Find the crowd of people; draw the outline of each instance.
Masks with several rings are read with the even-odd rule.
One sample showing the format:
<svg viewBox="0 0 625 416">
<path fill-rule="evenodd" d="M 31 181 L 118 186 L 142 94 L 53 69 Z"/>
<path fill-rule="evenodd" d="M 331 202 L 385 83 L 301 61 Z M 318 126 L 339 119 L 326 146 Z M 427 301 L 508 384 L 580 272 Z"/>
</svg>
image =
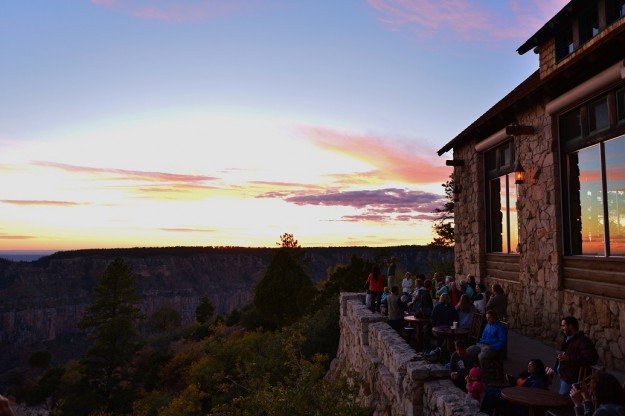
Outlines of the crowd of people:
<svg viewBox="0 0 625 416">
<path fill-rule="evenodd" d="M 406 272 L 401 282 L 395 280 L 396 262 L 394 258 L 387 262 L 387 276 L 382 275 L 379 267 L 374 267 L 366 282 L 367 304 L 371 311 L 388 314 L 390 326 L 401 332 L 405 315 L 410 314 L 429 320 L 429 325 L 425 326 L 421 337 L 427 357 L 444 357 L 453 384 L 481 402 L 481 412 L 491 415 L 504 408 L 506 414 L 527 415 L 527 409 L 517 405 L 511 405 L 501 397 L 501 385 L 489 387 L 488 370 L 491 366 L 491 361 L 499 359 L 507 352 L 507 326 L 501 321 L 507 317 L 508 299 L 501 285 L 493 283 L 488 290 L 472 274 L 458 281 L 452 277 L 434 273 L 433 278 L 428 280 L 424 275 Z M 505 375 L 508 385 L 527 388 L 548 389 L 557 374 L 559 381 L 558 391 L 560 395 L 570 397 L 576 416 L 625 416 L 625 385 L 620 385 L 617 379 L 608 373 L 593 374 L 591 383 L 579 383 L 580 369 L 598 364 L 598 355 L 593 342 L 580 330 L 578 320 L 570 315 L 561 320 L 563 341 L 559 351 L 556 355 L 554 368 L 548 367 L 538 358 L 531 359 L 517 376 Z M 478 341 L 471 346 L 466 338 L 455 339 L 455 351 L 446 351 L 444 336 L 439 334 L 432 338 L 432 328 L 440 326 L 468 329 L 472 328 L 473 316 L 476 312 L 485 313 L 486 320 Z"/>
</svg>

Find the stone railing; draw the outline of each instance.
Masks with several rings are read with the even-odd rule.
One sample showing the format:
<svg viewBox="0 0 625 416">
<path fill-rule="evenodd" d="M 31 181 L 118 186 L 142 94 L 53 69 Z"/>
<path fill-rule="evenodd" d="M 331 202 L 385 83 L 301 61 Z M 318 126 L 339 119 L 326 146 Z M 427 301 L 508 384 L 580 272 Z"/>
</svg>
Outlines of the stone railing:
<svg viewBox="0 0 625 416">
<path fill-rule="evenodd" d="M 388 325 L 386 317 L 377 313 L 372 313 L 364 306 L 364 293 L 342 293 L 340 297 L 340 321 L 341 337 L 336 359 L 333 362 L 327 377 L 333 378 L 353 372 L 358 374 L 362 383 L 359 399 L 359 404 L 370 407 L 373 415 L 439 415 L 443 416 L 462 415 L 485 415 L 479 412 L 479 403 L 454 386 L 449 379 L 449 371 L 440 365 L 418 360 L 414 349 L 394 330 Z"/>
</svg>

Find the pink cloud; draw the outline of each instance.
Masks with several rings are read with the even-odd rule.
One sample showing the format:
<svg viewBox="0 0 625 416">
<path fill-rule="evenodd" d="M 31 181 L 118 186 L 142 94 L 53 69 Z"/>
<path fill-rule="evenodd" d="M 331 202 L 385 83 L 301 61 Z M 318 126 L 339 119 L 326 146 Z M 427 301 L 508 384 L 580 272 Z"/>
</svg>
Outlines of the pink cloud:
<svg viewBox="0 0 625 416">
<path fill-rule="evenodd" d="M 369 6 L 381 13 L 381 21 L 394 28 L 407 28 L 422 37 L 428 37 L 448 31 L 452 32 L 451 36 L 471 40 L 477 39 L 486 40 L 494 38 L 501 39 L 522 39 L 530 36 L 567 4 L 569 0 L 510 0 L 506 3 L 502 2 L 489 2 L 474 0 L 367 0 Z"/>
<path fill-rule="evenodd" d="M 91 0 L 91 3 L 97 6 L 105 7 L 120 13 L 130 16 L 144 19 L 157 20 L 168 22 L 177 22 L 203 20 L 220 16 L 226 14 L 250 9 L 253 5 L 254 0 L 180 0 L 176 1 L 168 0 Z"/>
<path fill-rule="evenodd" d="M 311 127 L 302 129 L 305 135 L 316 144 L 323 148 L 345 154 L 363 161 L 375 167 L 375 171 L 357 175 L 352 175 L 348 178 L 339 177 L 342 181 L 351 180 L 358 176 L 362 176 L 368 179 L 389 180 L 396 180 L 414 184 L 435 183 L 444 182 L 451 172 L 450 168 L 444 165 L 442 160 L 436 157 L 434 151 L 429 152 L 416 144 L 392 142 L 382 137 L 350 134 L 322 128 Z M 423 156 L 431 153 L 431 157 Z"/>
<path fill-rule="evenodd" d="M 213 229 L 192 228 L 160 228 L 160 230 L 168 232 L 175 232 L 190 233 L 188 232 L 195 233 L 195 232 L 202 233 L 211 233 L 217 231 Z"/>
<path fill-rule="evenodd" d="M 194 183 L 200 183 L 206 181 L 212 181 L 219 178 L 209 176 L 168 173 L 160 172 L 140 171 L 111 168 L 100 168 L 80 166 L 51 162 L 39 161 L 41 162 L 34 162 L 35 165 L 63 170 L 65 171 L 92 174 L 104 174 L 120 180 L 140 180 L 152 182 Z"/>
</svg>

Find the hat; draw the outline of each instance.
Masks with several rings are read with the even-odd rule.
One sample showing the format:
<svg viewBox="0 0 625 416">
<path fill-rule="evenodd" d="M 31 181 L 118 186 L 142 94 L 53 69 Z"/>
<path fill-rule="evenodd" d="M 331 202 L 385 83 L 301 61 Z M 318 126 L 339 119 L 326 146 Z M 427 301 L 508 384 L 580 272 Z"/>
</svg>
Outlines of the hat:
<svg viewBox="0 0 625 416">
<path fill-rule="evenodd" d="M 470 377 L 475 380 L 481 380 L 483 376 L 483 370 L 479 367 L 473 367 L 469 372 Z"/>
</svg>

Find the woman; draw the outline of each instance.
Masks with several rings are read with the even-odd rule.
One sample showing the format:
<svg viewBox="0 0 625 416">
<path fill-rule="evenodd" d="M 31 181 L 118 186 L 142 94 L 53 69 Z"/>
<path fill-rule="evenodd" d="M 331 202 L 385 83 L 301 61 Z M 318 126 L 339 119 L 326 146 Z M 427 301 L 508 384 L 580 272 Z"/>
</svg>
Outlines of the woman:
<svg viewBox="0 0 625 416">
<path fill-rule="evenodd" d="M 522 371 L 517 378 L 507 374 L 507 379 L 511 385 L 516 386 L 531 388 L 547 389 L 549 381 L 546 368 L 543 362 L 539 359 L 533 359 L 528 362 L 526 371 Z M 489 415 L 493 414 L 494 408 L 501 408 L 509 405 L 509 403 L 501 398 L 501 389 L 497 388 L 488 388 L 484 396 L 480 409 L 480 411 Z M 517 414 L 526 414 L 526 408 L 514 406 L 514 409 Z"/>
<path fill-rule="evenodd" d="M 384 277 L 381 273 L 379 268 L 376 264 L 372 269 L 372 270 L 367 279 L 368 289 L 371 295 L 371 305 L 370 309 L 373 313 L 374 311 L 380 312 L 381 302 L 381 298 L 384 287 L 385 281 Z"/>
<path fill-rule="evenodd" d="M 500 318 L 501 319 L 505 320 L 507 313 L 507 304 L 508 304 L 506 295 L 504 293 L 502 286 L 498 284 L 492 284 L 492 292 L 493 294 L 487 303 L 485 309 L 488 310 L 492 309 L 495 310 Z"/>
<path fill-rule="evenodd" d="M 625 392 L 616 378 L 612 375 L 608 373 L 594 373 L 591 379 L 590 390 L 587 390 L 585 384 L 572 385 L 570 396 L 575 406 L 575 416 L 625 416 Z"/>
<path fill-rule="evenodd" d="M 451 282 L 450 283 L 450 290 L 449 292 L 451 300 L 451 304 L 455 307 L 459 303 L 460 299 L 460 297 L 463 293 L 460 291 L 458 285 L 453 281 Z"/>
<path fill-rule="evenodd" d="M 438 326 L 451 326 L 454 321 L 458 321 L 458 314 L 455 308 L 451 304 L 451 299 L 450 295 L 445 293 L 440 296 L 439 303 L 433 308 L 431 316 L 431 327 L 425 332 L 426 340 L 429 340 L 429 332 L 431 332 L 431 328 Z M 444 335 L 438 333 L 437 338 L 437 348 L 431 352 L 431 355 L 436 355 L 441 352 L 445 341 Z M 428 345 L 427 341 L 424 345 Z"/>
<path fill-rule="evenodd" d="M 468 294 L 464 294 L 460 297 L 460 301 L 456 307 L 458 314 L 458 324 L 460 328 L 470 329 L 473 317 L 475 311 L 475 307 L 470 298 Z"/>
<path fill-rule="evenodd" d="M 407 295 L 411 294 L 414 282 L 413 281 L 410 273 L 406 272 L 403 280 L 402 283 L 403 294 Z"/>
</svg>

